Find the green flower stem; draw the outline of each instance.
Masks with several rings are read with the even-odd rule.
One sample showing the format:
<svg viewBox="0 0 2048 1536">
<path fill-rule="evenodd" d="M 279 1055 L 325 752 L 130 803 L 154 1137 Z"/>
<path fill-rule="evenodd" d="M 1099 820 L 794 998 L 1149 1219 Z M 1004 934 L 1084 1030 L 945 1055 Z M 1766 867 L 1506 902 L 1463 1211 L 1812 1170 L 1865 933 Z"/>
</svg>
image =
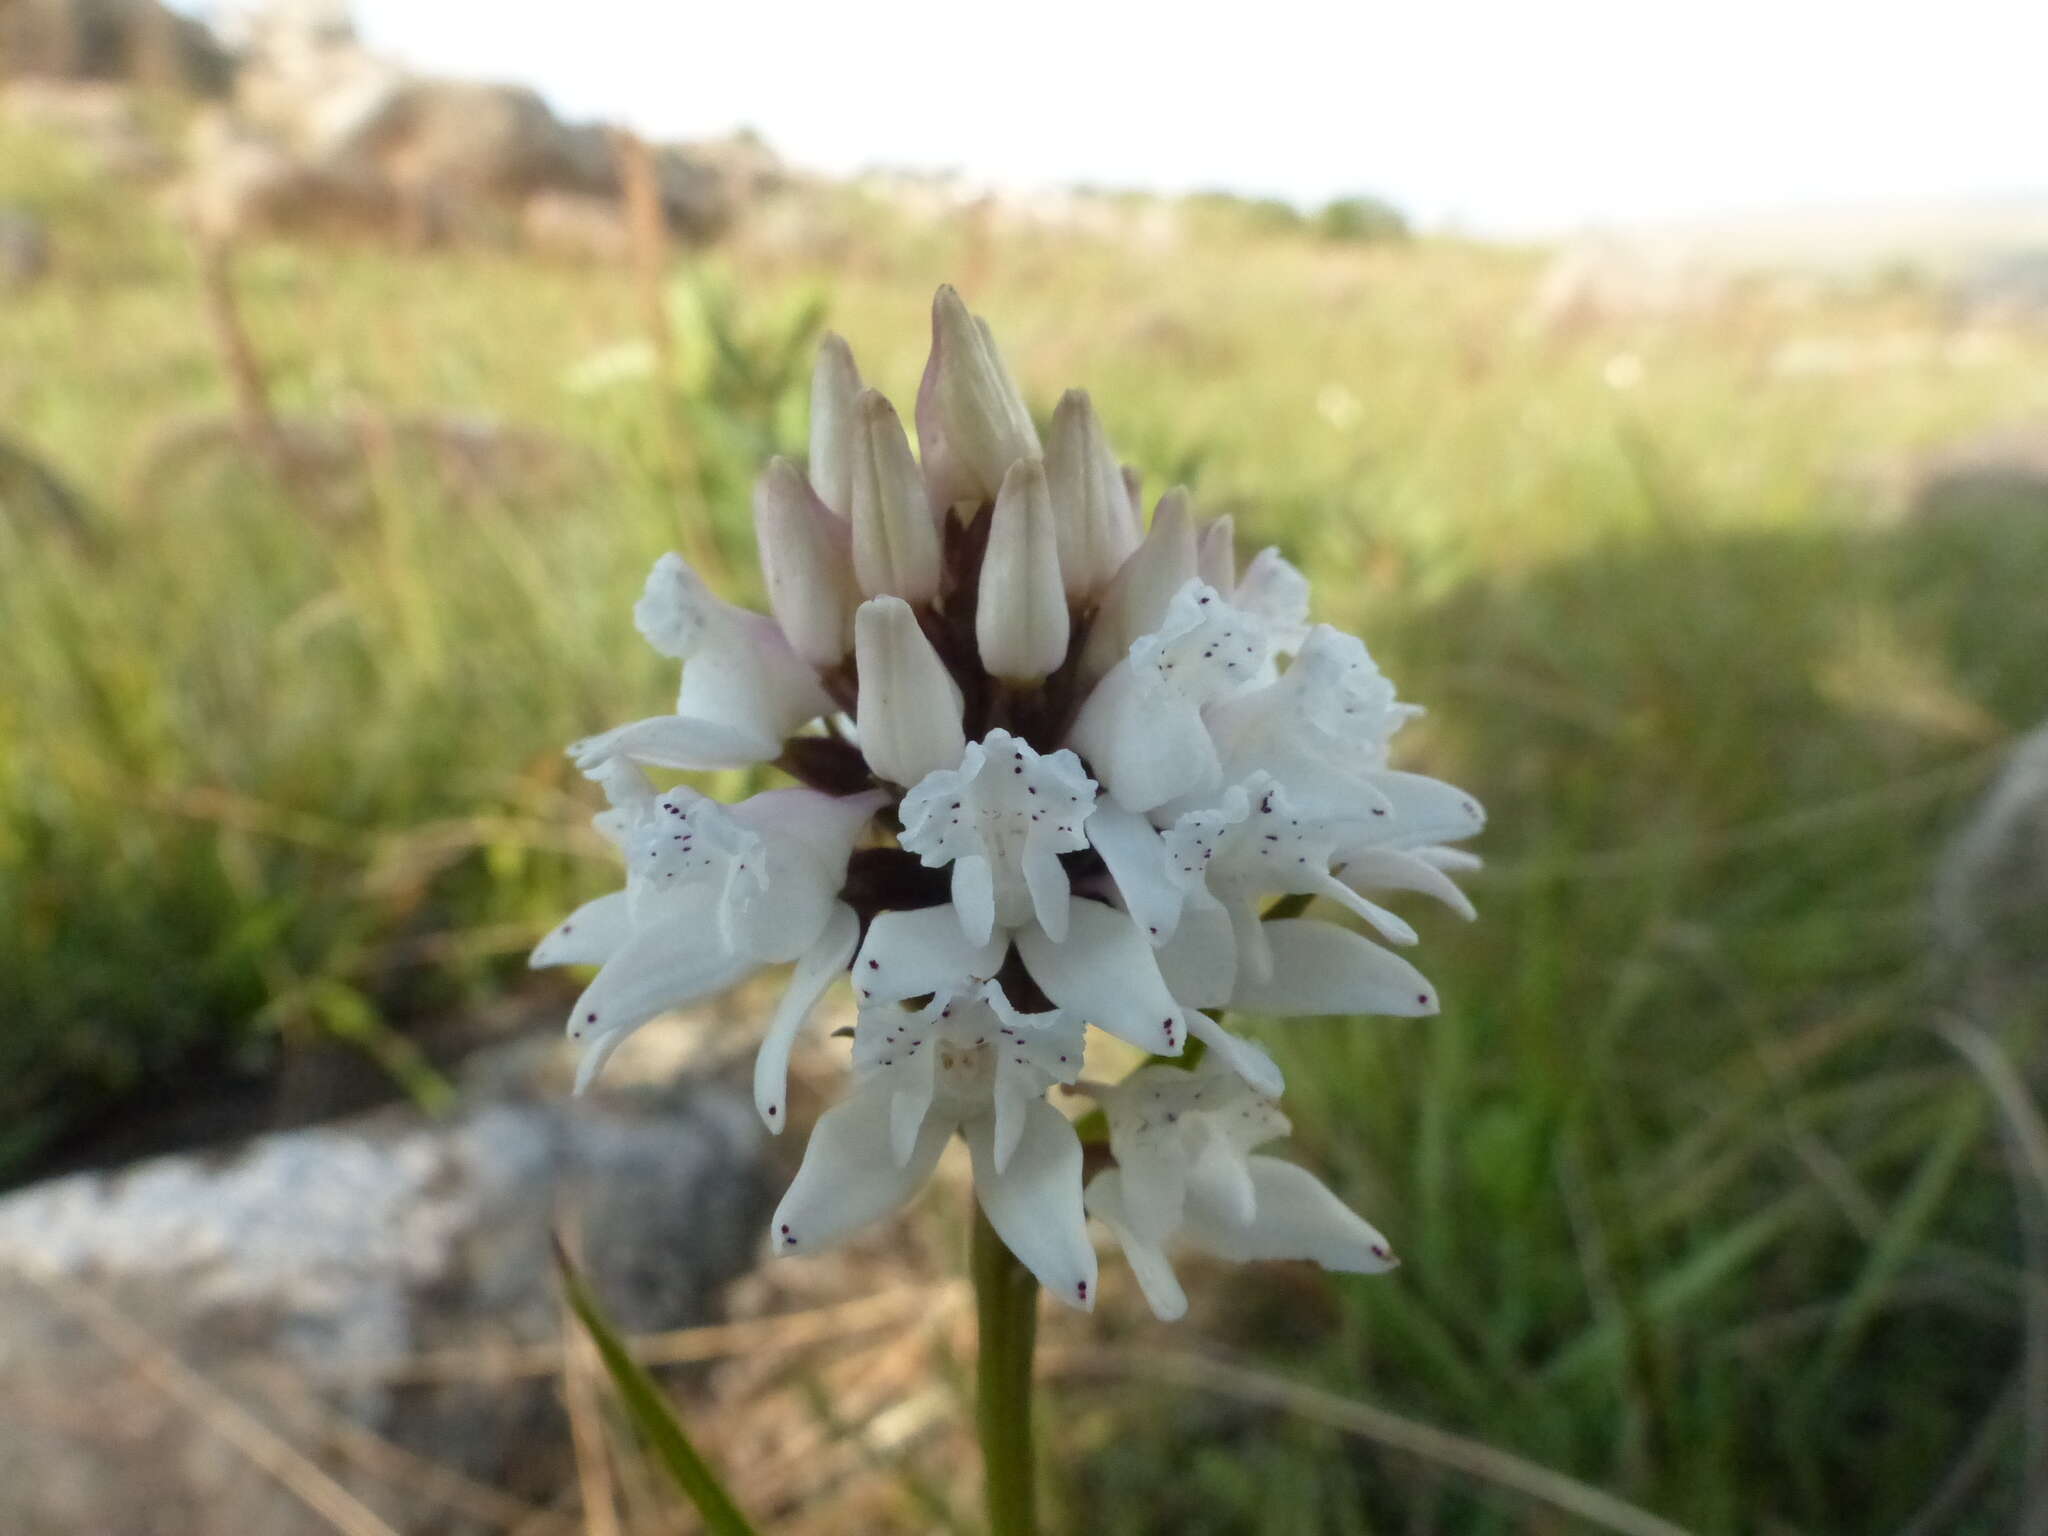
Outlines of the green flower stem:
<svg viewBox="0 0 2048 1536">
<path fill-rule="evenodd" d="M 1036 1536 L 1034 1459 L 1032 1437 L 1032 1362 L 1035 1343 L 1038 1285 L 1034 1276 L 1012 1255 L 976 1203 L 971 1262 L 977 1301 L 979 1335 L 977 1417 L 985 1468 L 986 1503 L 990 1536 Z"/>
</svg>

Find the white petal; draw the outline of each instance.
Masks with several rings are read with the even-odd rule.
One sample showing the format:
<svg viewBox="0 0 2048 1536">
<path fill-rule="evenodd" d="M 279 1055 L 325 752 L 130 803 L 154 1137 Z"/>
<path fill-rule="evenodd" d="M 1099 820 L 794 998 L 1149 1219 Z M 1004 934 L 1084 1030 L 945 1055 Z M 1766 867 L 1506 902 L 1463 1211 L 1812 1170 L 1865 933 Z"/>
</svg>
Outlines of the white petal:
<svg viewBox="0 0 2048 1536">
<path fill-rule="evenodd" d="M 1233 604 L 1265 620 L 1279 650 L 1291 654 L 1299 650 L 1309 635 L 1310 586 L 1306 577 L 1273 547 L 1266 547 L 1251 560 L 1231 597 Z"/>
<path fill-rule="evenodd" d="M 1332 1270 L 1357 1273 L 1382 1273 L 1397 1266 L 1385 1238 L 1305 1170 L 1276 1158 L 1254 1156 L 1247 1160 L 1255 1196 L 1255 1213 L 1249 1224 L 1236 1219 L 1236 1213 L 1202 1199 L 1190 1198 L 1182 1233 L 1191 1246 L 1231 1261 L 1306 1259 Z"/>
<path fill-rule="evenodd" d="M 832 707 L 809 664 L 798 656 L 774 620 L 718 600 L 679 557 L 669 553 L 656 562 L 634 611 L 637 626 L 655 650 L 685 662 L 676 714 L 704 719 L 779 742 L 804 723 L 830 711 Z"/>
<path fill-rule="evenodd" d="M 721 992 L 757 967 L 751 956 L 735 955 L 717 941 L 707 902 L 700 922 L 655 923 L 638 929 L 605 963 L 577 1001 L 567 1028 L 572 1039 L 620 1038 L 663 1011 L 696 1002 Z"/>
<path fill-rule="evenodd" d="M 1021 867 L 1035 918 L 1048 937 L 1057 942 L 1063 941 L 1068 931 L 1071 899 L 1071 884 L 1064 866 L 1060 863 L 1054 839 L 1035 828 L 1026 838 Z"/>
<path fill-rule="evenodd" d="M 900 844 L 932 869 L 955 862 L 955 901 L 961 908 L 970 938 L 985 940 L 990 922 L 1010 930 L 1037 918 L 1056 937 L 1062 932 L 1068 881 L 1057 855 L 1087 847 L 1084 825 L 1096 803 L 1096 788 L 1071 750 L 1042 754 L 1000 727 L 965 748 L 957 768 L 936 770 L 919 781 L 902 800 Z"/>
<path fill-rule="evenodd" d="M 599 897 L 582 905 L 538 943 L 530 956 L 529 965 L 537 968 L 568 964 L 602 964 L 623 944 L 630 931 L 627 894 L 622 889 Z"/>
<path fill-rule="evenodd" d="M 1129 1221 L 1122 1176 L 1118 1170 L 1112 1168 L 1101 1173 L 1086 1187 L 1085 1210 L 1103 1222 L 1116 1238 L 1150 1307 L 1161 1321 L 1176 1321 L 1186 1314 L 1187 1299 L 1161 1246 L 1140 1236 Z"/>
<path fill-rule="evenodd" d="M 648 718 L 572 743 L 567 751 L 579 768 L 593 775 L 612 759 L 690 771 L 710 771 L 747 767 L 775 756 L 780 747 L 774 737 L 705 719 L 669 715 Z"/>
<path fill-rule="evenodd" d="M 732 817 L 768 839 L 794 842 L 817 863 L 835 889 L 843 883 L 850 855 L 876 813 L 889 799 L 881 790 L 846 796 L 836 796 L 805 788 L 789 788 L 761 792 L 731 807 Z"/>
<path fill-rule="evenodd" d="M 1217 1221 L 1242 1228 L 1253 1221 L 1257 1206 L 1257 1194 L 1247 1156 L 1227 1136 L 1213 1132 L 1200 1135 L 1187 1177 L 1188 1202 L 1198 1213 L 1213 1213 Z"/>
<path fill-rule="evenodd" d="M 1387 799 L 1391 812 L 1391 830 L 1405 847 L 1459 840 L 1477 834 L 1485 825 L 1485 813 L 1472 796 L 1450 784 L 1418 774 L 1383 770 L 1369 775 L 1371 784 Z"/>
<path fill-rule="evenodd" d="M 960 991 L 968 978 L 987 980 L 999 969 L 1008 946 L 1006 937 L 978 946 L 967 941 L 954 908 L 949 904 L 912 911 L 883 913 L 873 920 L 853 967 L 853 981 L 862 999 L 888 1003 L 945 991 Z"/>
<path fill-rule="evenodd" d="M 1435 898 L 1468 920 L 1476 919 L 1477 913 L 1468 897 L 1442 869 L 1413 853 L 1393 850 L 1371 850 L 1351 857 L 1338 873 L 1341 880 L 1354 890 L 1401 890 L 1418 892 Z"/>
<path fill-rule="evenodd" d="M 1270 1016 L 1365 1013 L 1412 1017 L 1436 1014 L 1439 1005 L 1435 989 L 1410 963 L 1360 936 L 1330 923 L 1300 919 L 1269 922 L 1262 925 L 1273 959 L 1270 977 L 1260 982 L 1240 973 L 1233 1005 L 1245 1011 Z"/>
<path fill-rule="evenodd" d="M 882 1071 L 891 1088 L 890 1111 L 890 1144 L 892 1154 L 900 1165 L 907 1165 L 914 1156 L 931 1109 L 936 1083 L 936 1048 L 919 1048 L 911 1051 Z"/>
<path fill-rule="evenodd" d="M 826 927 L 812 947 L 799 958 L 757 1054 L 754 1073 L 754 1093 L 757 1109 L 771 1132 L 780 1133 L 786 1121 L 788 1059 L 797 1036 L 830 985 L 844 973 L 859 936 L 858 916 L 850 906 L 836 902 Z"/>
<path fill-rule="evenodd" d="M 1166 851 L 1159 834 L 1145 817 L 1107 801 L 1099 801 L 1086 824 L 1087 836 L 1106 865 L 1127 910 L 1156 947 L 1171 939 L 1181 918 L 1183 896 L 1180 887 L 1168 876 Z"/>
<path fill-rule="evenodd" d="M 891 1149 L 889 1125 L 892 1090 L 887 1077 L 878 1077 L 858 1087 L 851 1096 L 822 1115 L 811 1133 L 801 1167 L 771 1221 L 771 1242 L 776 1255 L 819 1251 L 903 1205 L 926 1184 L 953 1129 L 944 1117 L 928 1116 L 909 1159 L 899 1164 Z"/>
<path fill-rule="evenodd" d="M 988 859 L 977 855 L 966 855 L 954 860 L 951 884 L 951 894 L 963 934 L 972 945 L 983 946 L 989 943 L 995 925 L 996 907 L 992 868 Z"/>
<path fill-rule="evenodd" d="M 975 1184 L 980 1205 L 1006 1246 L 1058 1300 L 1081 1311 L 1093 1310 L 1097 1276 L 1096 1256 L 1088 1239 L 1082 1197 L 1082 1146 L 1069 1121 L 1041 1099 L 1026 1107 L 1023 1130 L 1004 1170 L 996 1171 L 992 1127 L 986 1116 L 971 1121 L 963 1128 L 973 1156 Z"/>
<path fill-rule="evenodd" d="M 1184 1047 L 1179 1005 L 1168 991 L 1147 940 L 1129 916 L 1092 900 L 1076 900 L 1070 908 L 1068 938 L 1056 943 L 1036 927 L 1019 930 L 1013 939 L 1030 974 L 1058 1009 L 1156 1054 L 1178 1055 Z"/>
<path fill-rule="evenodd" d="M 1228 914 L 1221 906 L 1190 903 L 1183 912 L 1170 940 L 1156 954 L 1160 970 L 1176 1000 L 1193 1008 L 1221 1007 L 1230 1004 L 1237 985 L 1236 947 Z"/>
<path fill-rule="evenodd" d="M 1183 795 L 1203 792 L 1220 781 L 1220 763 L 1198 707 L 1179 696 L 1141 680 L 1127 661 L 1112 668 L 1088 696 L 1069 737 L 1116 803 L 1134 812 L 1147 811 Z"/>
<path fill-rule="evenodd" d="M 1284 1090 L 1284 1078 L 1277 1065 L 1262 1048 L 1228 1030 L 1204 1013 L 1191 1010 L 1185 1015 L 1189 1033 L 1206 1043 L 1210 1051 L 1259 1092 L 1276 1098 Z"/>
</svg>

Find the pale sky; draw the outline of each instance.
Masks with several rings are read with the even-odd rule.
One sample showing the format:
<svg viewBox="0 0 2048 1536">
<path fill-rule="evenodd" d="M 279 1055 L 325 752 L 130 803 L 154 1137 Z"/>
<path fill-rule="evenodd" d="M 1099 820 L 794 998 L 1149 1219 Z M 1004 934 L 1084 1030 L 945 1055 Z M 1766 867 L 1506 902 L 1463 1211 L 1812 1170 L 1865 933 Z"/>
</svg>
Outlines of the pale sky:
<svg viewBox="0 0 2048 1536">
<path fill-rule="evenodd" d="M 684 0 L 357 0 L 358 25 L 370 44 L 436 72 L 530 82 L 567 115 L 614 117 L 658 138 L 709 137 L 749 124 L 795 164 L 838 173 L 876 163 L 957 169 L 1000 184 L 1083 182 L 1173 190 L 1216 186 L 1313 203 L 1349 191 L 1378 191 L 1427 221 L 1501 233 L 1790 205 L 1951 200 L 2048 193 L 2048 0 L 1685 0 L 1570 0 L 1519 4 L 1265 0 L 1229 5 L 1043 0 L 1027 5 L 900 0 L 699 4 Z"/>
</svg>

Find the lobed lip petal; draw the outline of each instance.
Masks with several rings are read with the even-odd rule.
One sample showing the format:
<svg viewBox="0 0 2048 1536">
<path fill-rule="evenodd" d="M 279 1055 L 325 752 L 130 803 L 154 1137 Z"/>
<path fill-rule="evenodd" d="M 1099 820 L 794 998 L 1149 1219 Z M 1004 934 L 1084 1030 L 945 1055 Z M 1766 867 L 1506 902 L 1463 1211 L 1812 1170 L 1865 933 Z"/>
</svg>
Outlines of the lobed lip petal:
<svg viewBox="0 0 2048 1536">
<path fill-rule="evenodd" d="M 964 1128 L 973 1159 L 976 1192 L 980 1205 L 1003 1242 L 1053 1296 L 1077 1310 L 1092 1311 L 1096 1296 L 1097 1261 L 1087 1236 L 1082 1194 L 1082 1149 L 1078 1137 L 1065 1117 L 1041 1098 L 1024 1108 L 1021 1133 L 1005 1168 L 997 1170 L 992 1122 L 985 1116 L 969 1121 Z"/>
<path fill-rule="evenodd" d="M 1089 1183 L 1084 1201 L 1087 1213 L 1102 1221 L 1116 1238 L 1149 1306 L 1160 1321 L 1172 1323 L 1185 1315 L 1188 1305 L 1186 1296 L 1160 1243 L 1142 1237 L 1132 1224 L 1122 1173 L 1114 1167 L 1099 1174 Z"/>
<path fill-rule="evenodd" d="M 957 769 L 941 769 L 922 778 L 902 800 L 900 844 L 933 869 L 952 863 L 954 902 L 969 940 L 984 944 L 996 928 L 1015 929 L 1035 919 L 1055 940 L 1065 935 L 1069 879 L 1057 856 L 1087 847 L 1084 825 L 1096 806 L 1096 787 L 1071 751 L 1042 754 L 1006 730 L 998 729 L 965 748 Z"/>
<path fill-rule="evenodd" d="M 1461 889 L 1441 868 L 1412 852 L 1389 849 L 1374 849 L 1348 855 L 1337 875 L 1352 890 L 1388 890 L 1411 891 L 1433 897 L 1469 921 L 1476 918 L 1477 911 Z"/>
<path fill-rule="evenodd" d="M 1013 941 L 1031 977 L 1059 1009 L 1155 1054 L 1179 1055 L 1185 1043 L 1180 1006 L 1167 989 L 1148 941 L 1128 915 L 1090 899 L 1072 902 L 1067 939 L 1057 943 L 1035 926 L 1018 930 Z"/>
<path fill-rule="evenodd" d="M 1130 914 L 1156 948 L 1168 943 L 1183 915 L 1183 890 L 1168 874 L 1166 846 L 1148 819 L 1106 801 L 1098 803 L 1086 826 L 1089 842 L 1101 856 Z"/>
<path fill-rule="evenodd" d="M 890 1143 L 891 1084 L 880 1077 L 858 1086 L 850 1096 L 824 1113 L 813 1128 L 801 1166 L 771 1221 L 771 1246 L 776 1255 L 823 1250 L 907 1203 L 926 1184 L 954 1128 L 941 1117 L 926 1117 L 908 1158 L 899 1162 Z"/>
<path fill-rule="evenodd" d="M 853 966 L 853 982 L 862 1001 L 891 1002 L 938 993 L 962 991 L 968 979 L 979 981 L 994 977 L 1009 947 L 1006 938 L 977 946 L 962 933 L 960 922 L 950 905 L 909 911 L 883 913 L 873 920 Z"/>
<path fill-rule="evenodd" d="M 1192 1195 L 1188 1203 L 1182 1235 L 1190 1245 L 1223 1259 L 1238 1262 L 1261 1260 L 1310 1260 L 1332 1271 L 1381 1274 L 1398 1266 L 1390 1246 L 1377 1229 L 1349 1209 L 1313 1175 L 1298 1166 L 1271 1157 L 1253 1156 L 1247 1162 L 1253 1197 L 1251 1219 L 1215 1200 Z"/>
<path fill-rule="evenodd" d="M 659 1013 L 699 1001 L 724 991 L 756 967 L 755 959 L 732 952 L 718 941 L 707 901 L 702 921 L 695 923 L 658 923 L 639 927 L 605 962 L 570 1012 L 569 1036 L 585 1042 L 595 1058 L 582 1083 L 623 1038 Z"/>
<path fill-rule="evenodd" d="M 1262 980 L 1240 972 L 1232 1004 L 1237 1009 L 1264 1016 L 1375 1014 L 1404 1017 L 1430 1016 L 1440 1011 L 1434 986 L 1407 961 L 1343 927 L 1315 920 L 1289 919 L 1262 924 L 1272 958 L 1271 972 Z"/>
<path fill-rule="evenodd" d="M 569 964 L 603 964 L 625 941 L 631 932 L 627 893 L 620 889 L 583 904 L 538 943 L 528 962 L 533 969 Z"/>
<path fill-rule="evenodd" d="M 787 1122 L 787 1071 L 790 1054 L 799 1033 L 831 984 L 844 975 L 859 936 L 859 918 L 851 907 L 838 902 L 818 939 L 797 961 L 787 987 L 757 1052 L 754 1070 L 754 1093 L 757 1110 L 771 1132 L 779 1134 Z"/>
</svg>

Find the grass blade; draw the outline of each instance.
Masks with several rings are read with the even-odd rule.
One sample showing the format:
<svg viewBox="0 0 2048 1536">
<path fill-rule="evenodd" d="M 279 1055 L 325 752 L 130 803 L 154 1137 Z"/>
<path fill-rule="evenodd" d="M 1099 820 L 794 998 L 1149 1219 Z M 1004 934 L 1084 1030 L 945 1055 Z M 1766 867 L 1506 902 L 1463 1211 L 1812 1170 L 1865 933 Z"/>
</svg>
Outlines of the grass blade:
<svg viewBox="0 0 2048 1536">
<path fill-rule="evenodd" d="M 637 1430 L 666 1472 L 699 1512 L 711 1536 L 754 1536 L 754 1530 L 711 1469 L 691 1443 L 680 1422 L 647 1370 L 633 1357 L 604 1314 L 582 1275 L 557 1241 L 556 1255 L 569 1305 L 592 1338 Z"/>
</svg>

